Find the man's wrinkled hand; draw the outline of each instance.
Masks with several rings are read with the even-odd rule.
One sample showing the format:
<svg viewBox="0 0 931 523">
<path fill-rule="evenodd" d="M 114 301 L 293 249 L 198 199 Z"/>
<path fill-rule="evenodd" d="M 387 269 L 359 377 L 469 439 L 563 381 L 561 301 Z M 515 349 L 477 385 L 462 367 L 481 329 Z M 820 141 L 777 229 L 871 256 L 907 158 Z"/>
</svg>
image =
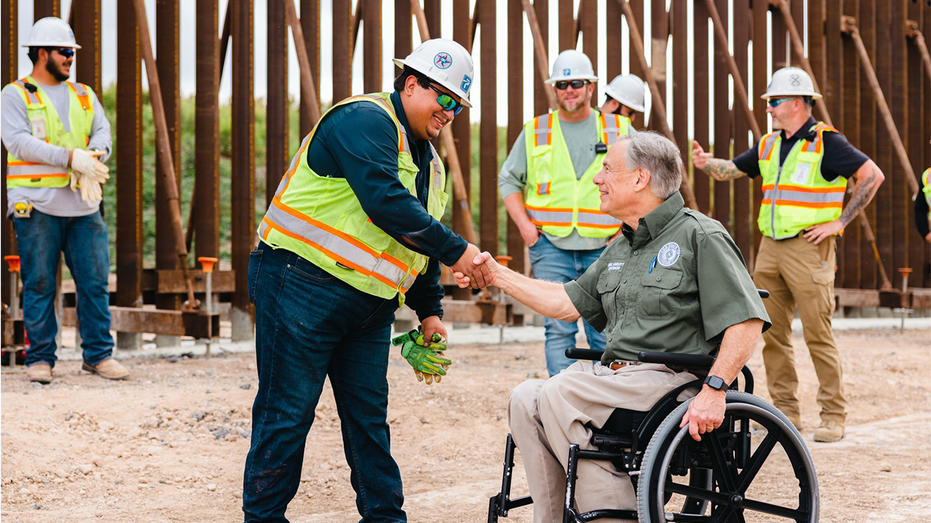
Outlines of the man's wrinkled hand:
<svg viewBox="0 0 931 523">
<path fill-rule="evenodd" d="M 476 256 L 480 254 L 478 247 L 470 243 L 467 248 L 456 263 L 450 267 L 455 272 L 461 273 L 468 277 L 468 287 L 475 289 L 480 289 L 486 286 L 491 282 L 487 268 L 482 265 L 472 263 Z"/>
<path fill-rule="evenodd" d="M 472 261 L 473 266 L 483 268 L 487 275 L 485 281 L 487 285 L 492 285 L 499 270 L 500 266 L 491 254 L 486 251 L 474 257 Z M 472 286 L 471 275 L 464 272 L 453 270 L 453 275 L 456 280 L 458 288 L 466 288 Z"/>
<path fill-rule="evenodd" d="M 803 238 L 810 243 L 818 244 L 822 241 L 835 235 L 839 234 L 844 230 L 844 226 L 839 219 L 832 221 L 819 224 L 806 228 L 803 232 Z"/>
</svg>

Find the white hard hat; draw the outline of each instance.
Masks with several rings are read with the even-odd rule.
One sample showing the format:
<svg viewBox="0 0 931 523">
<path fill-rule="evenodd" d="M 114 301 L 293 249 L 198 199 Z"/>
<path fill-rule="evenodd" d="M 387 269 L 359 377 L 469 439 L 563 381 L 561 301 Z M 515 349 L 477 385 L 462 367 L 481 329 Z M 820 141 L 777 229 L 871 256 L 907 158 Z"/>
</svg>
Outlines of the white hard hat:
<svg viewBox="0 0 931 523">
<path fill-rule="evenodd" d="M 46 17 L 37 21 L 32 28 L 29 34 L 27 42 L 22 47 L 55 47 L 81 49 L 81 46 L 77 45 L 72 29 L 66 22 L 59 18 L 55 17 Z"/>
<path fill-rule="evenodd" d="M 609 96 L 623 105 L 639 112 L 644 112 L 644 82 L 637 76 L 632 74 L 616 76 L 605 89 L 605 94 Z"/>
<path fill-rule="evenodd" d="M 570 49 L 562 52 L 557 56 L 553 64 L 552 75 L 545 83 L 548 84 L 554 84 L 559 81 L 578 80 L 587 80 L 591 82 L 597 82 L 598 78 L 595 74 L 590 59 L 583 53 L 574 49 Z"/>
<path fill-rule="evenodd" d="M 760 97 L 764 99 L 779 97 L 794 96 L 810 96 L 814 98 L 821 98 L 822 96 L 815 91 L 811 77 L 802 69 L 795 67 L 785 67 L 774 72 L 766 92 Z"/>
<path fill-rule="evenodd" d="M 392 61 L 399 67 L 408 67 L 435 81 L 459 97 L 463 106 L 472 107 L 468 98 L 470 89 L 473 79 L 473 63 L 471 57 L 464 47 L 452 40 L 443 38 L 435 38 L 422 43 L 409 55 L 403 59 L 396 58 Z"/>
</svg>

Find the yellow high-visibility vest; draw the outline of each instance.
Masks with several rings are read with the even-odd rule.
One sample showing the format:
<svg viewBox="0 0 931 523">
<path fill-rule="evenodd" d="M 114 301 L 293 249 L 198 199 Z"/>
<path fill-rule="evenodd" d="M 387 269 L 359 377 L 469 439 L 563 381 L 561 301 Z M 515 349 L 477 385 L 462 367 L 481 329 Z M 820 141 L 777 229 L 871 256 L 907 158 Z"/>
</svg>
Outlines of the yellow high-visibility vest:
<svg viewBox="0 0 931 523">
<path fill-rule="evenodd" d="M 318 175 L 306 163 L 310 145 L 319 125 L 319 120 L 303 143 L 278 187 L 275 196 L 258 228 L 258 236 L 270 246 L 295 252 L 337 278 L 363 292 L 386 299 L 397 296 L 401 305 L 404 301 L 404 295 L 427 265 L 428 257 L 410 250 L 372 223 L 346 179 Z M 388 113 L 398 130 L 398 172 L 400 180 L 413 196 L 418 197 L 416 182 L 418 169 L 412 158 L 406 131 L 395 114 L 388 92 L 350 97 L 333 106 L 327 113 L 345 105 L 355 103 L 374 104 Z M 430 144 L 432 155 L 427 212 L 436 219 L 442 218 L 448 197 L 445 191 L 446 173 L 435 150 Z"/>
<path fill-rule="evenodd" d="M 808 227 L 835 220 L 841 216 L 847 179 L 841 176 L 829 183 L 821 174 L 821 163 L 823 159 L 823 132 L 839 132 L 820 121 L 808 130 L 817 134 L 812 142 L 802 139 L 796 142 L 780 167 L 779 162 L 782 139 L 779 131 L 765 135 L 760 141 L 758 147 L 758 159 L 763 185 L 763 194 L 758 221 L 758 225 L 763 235 L 776 239 L 792 238 Z"/>
<path fill-rule="evenodd" d="M 525 208 L 531 221 L 545 232 L 558 237 L 567 237 L 575 228 L 582 237 L 610 237 L 620 229 L 621 221 L 600 210 L 600 193 L 592 179 L 601 169 L 605 153 L 599 153 L 580 179 L 577 179 L 570 155 L 561 131 L 558 111 L 538 116 L 527 122 L 524 127 L 527 155 L 527 190 L 525 200 Z M 624 116 L 598 112 L 597 125 L 597 136 L 600 143 L 610 146 L 629 133 L 630 120 Z"/>
<path fill-rule="evenodd" d="M 929 220 L 931 220 L 931 168 L 927 168 L 922 175 L 923 193 L 926 200 L 928 204 L 929 210 Z"/>
<path fill-rule="evenodd" d="M 38 83 L 30 75 L 12 83 L 18 89 L 24 100 L 33 136 L 48 143 L 69 149 L 83 149 L 87 147 L 92 129 L 94 111 L 92 99 L 93 91 L 84 84 L 68 82 L 70 96 L 68 110 L 70 131 L 66 131 L 57 111 L 50 101 L 49 97 Z M 70 168 L 20 160 L 8 152 L 7 159 L 7 188 L 22 187 L 65 187 L 70 185 Z"/>
</svg>

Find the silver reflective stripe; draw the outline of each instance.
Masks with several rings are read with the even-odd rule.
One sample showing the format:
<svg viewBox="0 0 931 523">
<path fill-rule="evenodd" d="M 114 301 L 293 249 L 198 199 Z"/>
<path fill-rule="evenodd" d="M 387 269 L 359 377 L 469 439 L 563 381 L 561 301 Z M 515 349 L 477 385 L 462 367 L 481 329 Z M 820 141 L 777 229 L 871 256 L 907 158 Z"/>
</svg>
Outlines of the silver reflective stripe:
<svg viewBox="0 0 931 523">
<path fill-rule="evenodd" d="M 26 177 L 35 176 L 62 175 L 66 177 L 70 174 L 67 168 L 43 164 L 38 164 L 20 165 L 10 164 L 7 169 L 8 177 Z"/>
<path fill-rule="evenodd" d="M 552 132 L 549 126 L 549 116 L 547 115 L 537 117 L 537 128 L 533 130 L 535 137 L 534 146 L 541 146 L 546 145 L 550 134 Z"/>
<path fill-rule="evenodd" d="M 533 221 L 560 223 L 572 224 L 573 220 L 573 211 L 554 211 L 536 210 L 527 208 L 527 213 Z"/>
<path fill-rule="evenodd" d="M 578 225 L 599 225 L 620 226 L 622 222 L 619 220 L 607 214 L 578 212 L 577 221 Z"/>
<path fill-rule="evenodd" d="M 268 225 L 264 218 L 260 223 L 259 227 L 258 227 L 257 231 L 259 238 L 263 240 L 265 239 L 266 231 L 268 229 Z"/>
<path fill-rule="evenodd" d="M 29 105 L 36 104 L 40 104 L 37 92 L 32 92 L 24 86 L 28 83 L 21 80 L 16 80 L 14 83 L 22 87 L 27 96 L 28 102 Z"/>
<path fill-rule="evenodd" d="M 768 136 L 765 140 L 765 144 L 763 152 L 761 153 L 760 160 L 762 160 L 768 157 L 770 151 L 773 147 L 778 137 L 779 136 L 774 134 Z"/>
<path fill-rule="evenodd" d="M 349 241 L 309 222 L 294 216 L 280 209 L 278 201 L 273 201 L 266 214 L 265 219 L 304 239 L 309 245 L 329 257 L 344 265 L 351 264 L 348 268 L 358 270 L 364 274 L 377 274 L 392 282 L 397 286 L 401 284 L 406 272 L 389 261 L 356 245 Z"/>
<path fill-rule="evenodd" d="M 776 190 L 766 190 L 763 194 L 763 199 L 769 199 L 774 202 L 778 200 L 783 202 L 788 201 L 792 201 L 806 203 L 842 203 L 844 198 L 845 191 L 817 193 L 795 191 L 780 188 Z"/>
<path fill-rule="evenodd" d="M 610 118 L 606 115 L 603 116 L 605 126 L 603 130 L 606 136 L 606 145 L 611 146 L 620 138 L 618 135 L 620 131 L 619 127 L 617 127 L 617 119 L 612 114 Z"/>
</svg>

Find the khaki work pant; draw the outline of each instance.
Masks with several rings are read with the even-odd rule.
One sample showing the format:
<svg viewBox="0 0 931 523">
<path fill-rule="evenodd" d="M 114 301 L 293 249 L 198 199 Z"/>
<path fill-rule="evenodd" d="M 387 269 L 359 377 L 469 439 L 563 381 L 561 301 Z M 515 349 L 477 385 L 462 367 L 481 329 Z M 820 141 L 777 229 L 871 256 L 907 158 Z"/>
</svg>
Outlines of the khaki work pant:
<svg viewBox="0 0 931 523">
<path fill-rule="evenodd" d="M 836 258 L 836 242 L 832 237 L 816 245 L 800 237 L 778 241 L 763 236 L 756 262 L 753 280 L 758 287 L 770 291 L 770 297 L 763 300 L 773 326 L 763 334 L 764 346 L 762 353 L 767 376 L 767 383 L 774 405 L 790 417 L 800 418 L 800 406 L 797 398 L 798 380 L 791 338 L 791 324 L 795 307 L 798 307 L 804 338 L 809 350 L 819 382 L 817 397 L 823 421 L 832 420 L 845 422 L 847 402 L 843 393 L 841 359 L 833 336 L 831 319 L 835 305 L 833 288 Z"/>
<path fill-rule="evenodd" d="M 579 361 L 547 380 L 528 380 L 519 385 L 511 392 L 509 404 L 509 422 L 513 437 L 522 457 L 534 508 L 534 522 L 551 523 L 562 521 L 566 487 L 566 476 L 570 443 L 578 443 L 583 451 L 596 449 L 590 442 L 591 432 L 586 423 L 601 427 L 617 407 L 645 412 L 668 392 L 678 386 L 698 378 L 689 372 L 677 373 L 660 364 L 638 364 L 614 370 L 597 363 Z M 630 479 L 626 473 L 618 472 L 609 461 L 579 460 L 576 499 L 577 510 L 582 512 L 607 508 L 635 510 L 637 503 Z M 697 388 L 681 394 L 680 399 L 686 399 L 697 393 Z"/>
</svg>

